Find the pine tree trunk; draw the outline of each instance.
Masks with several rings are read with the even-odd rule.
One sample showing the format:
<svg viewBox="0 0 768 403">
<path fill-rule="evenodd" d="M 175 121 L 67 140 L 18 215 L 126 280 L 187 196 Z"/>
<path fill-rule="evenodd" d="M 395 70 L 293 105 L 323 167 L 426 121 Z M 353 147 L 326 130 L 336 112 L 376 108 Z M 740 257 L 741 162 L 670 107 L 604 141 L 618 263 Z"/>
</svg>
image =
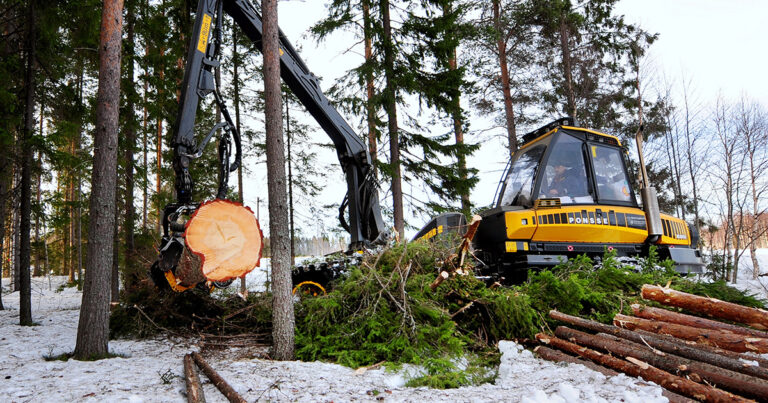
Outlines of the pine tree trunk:
<svg viewBox="0 0 768 403">
<path fill-rule="evenodd" d="M 116 215 L 113 224 L 113 232 L 112 230 L 113 240 L 112 260 L 111 267 L 110 296 L 110 302 L 117 302 L 119 299 L 119 245 L 119 221 Z M 116 178 L 114 198 L 114 204 L 116 207 L 120 205 L 119 201 L 119 179 Z"/>
<path fill-rule="evenodd" d="M 240 105 L 241 101 L 240 96 L 240 88 L 239 69 L 241 62 L 237 47 L 238 41 L 237 28 L 233 25 L 232 33 L 233 43 L 233 53 L 232 57 L 233 69 L 233 85 L 234 97 L 233 101 L 235 110 L 235 123 L 237 132 L 242 135 L 242 130 L 240 116 Z M 244 203 L 243 181 L 243 164 L 241 163 L 238 167 L 237 175 L 238 181 L 238 200 L 240 203 Z"/>
<path fill-rule="evenodd" d="M 35 267 L 33 276 L 40 276 L 44 274 L 42 269 L 40 247 L 40 219 L 39 215 L 35 215 L 35 246 L 34 250 L 35 262 Z M 42 160 L 42 153 L 38 152 L 38 157 L 36 161 L 36 168 L 37 172 L 36 181 L 36 202 L 37 206 L 41 206 L 41 194 Z M 42 104 L 41 109 L 40 121 L 43 122 L 42 113 Z M 42 137 L 42 122 L 41 124 L 40 133 Z"/>
<path fill-rule="evenodd" d="M 20 254 L 19 264 L 20 272 L 20 309 L 20 326 L 30 326 L 34 324 L 31 311 L 31 290 L 30 267 L 31 245 L 30 241 L 31 223 L 31 181 L 32 159 L 32 136 L 34 131 L 35 87 L 36 34 L 37 28 L 36 14 L 37 0 L 29 0 L 28 8 L 27 55 L 25 80 L 25 100 L 24 127 L 23 139 L 21 143 L 22 150 L 21 157 L 20 221 L 19 229 L 20 233 L 20 244 L 19 248 Z"/>
<path fill-rule="evenodd" d="M 385 94 L 385 103 L 388 119 L 388 125 L 390 149 L 390 162 L 392 179 L 393 210 L 395 230 L 399 235 L 400 239 L 404 239 L 404 222 L 403 199 L 401 176 L 399 140 L 396 100 L 396 92 L 394 78 L 394 49 L 392 41 L 392 34 L 390 16 L 390 5 L 389 0 L 381 0 L 380 5 L 382 15 L 383 29 L 383 42 L 385 58 L 385 79 L 386 83 Z"/>
<path fill-rule="evenodd" d="M 292 154 L 292 135 L 290 125 L 289 103 L 287 97 L 285 98 L 286 126 L 286 136 L 287 156 L 288 178 L 288 193 L 289 213 L 290 211 L 289 220 L 290 244 L 290 262 L 292 268 L 295 264 L 295 229 L 294 212 L 293 189 L 293 178 L 292 169 L 293 165 Z"/>
<path fill-rule="evenodd" d="M 502 90 L 504 102 L 506 126 L 508 140 L 509 156 L 511 157 L 518 148 L 518 141 L 516 135 L 516 122 L 514 109 L 511 95 L 510 80 L 507 59 L 507 54 L 506 43 L 503 36 L 504 28 L 501 23 L 500 16 L 500 0 L 493 0 L 493 20 L 497 38 L 497 45 L 500 68 L 500 74 L 502 85 Z"/>
<path fill-rule="evenodd" d="M 116 184 L 117 158 L 118 118 L 120 98 L 120 56 L 123 0 L 105 0 L 103 6 L 99 53 L 99 85 L 98 89 L 94 146 L 94 158 L 90 204 L 90 220 L 85 281 L 74 356 L 78 359 L 84 359 L 102 357 L 108 353 L 108 327 L 111 273 L 109 269 L 113 246 L 113 230 L 116 208 L 114 201 Z"/>
<path fill-rule="evenodd" d="M 463 151 L 457 155 L 459 176 L 462 181 L 462 189 L 460 190 L 461 208 L 462 213 L 466 216 L 471 215 L 471 204 L 469 196 L 469 187 L 466 185 L 468 176 L 466 156 Z M 455 91 L 452 101 L 452 109 L 451 113 L 453 122 L 456 146 L 464 146 L 463 118 L 462 120 L 460 97 L 461 90 L 457 84 L 456 87 L 451 89 Z M 454 46 L 449 59 L 449 70 L 453 72 L 457 71 L 457 50 Z M 443 5 L 443 14 L 447 15 L 451 13 L 451 9 L 450 5 Z"/>
<path fill-rule="evenodd" d="M 146 229 L 148 222 L 148 187 L 149 189 L 148 176 L 149 169 L 148 162 L 148 113 L 147 104 L 148 82 L 145 76 L 143 84 L 143 127 L 142 131 L 143 149 L 142 151 L 143 155 L 143 181 L 142 186 L 143 190 L 142 197 L 142 229 Z M 148 56 L 148 44 L 145 48 L 145 57 Z"/>
<path fill-rule="evenodd" d="M 571 54 L 570 47 L 570 38 L 569 29 L 564 14 L 560 20 L 560 44 L 562 56 L 562 61 L 565 85 L 568 112 L 572 117 L 576 118 L 576 105 L 574 88 L 572 74 Z"/>
<path fill-rule="evenodd" d="M 273 312 L 273 358 L 280 360 L 291 360 L 294 355 L 294 313 L 293 308 L 290 259 L 290 250 L 286 188 L 285 155 L 282 130 L 280 73 L 279 56 L 277 0 L 262 0 L 265 109 L 266 148 L 268 175 L 269 219 L 272 274 Z"/>
<path fill-rule="evenodd" d="M 126 9 L 126 22 L 127 36 L 125 54 L 126 52 L 127 81 L 126 96 L 125 143 L 125 204 L 124 225 L 125 258 L 126 266 L 133 261 L 135 249 L 134 239 L 135 223 L 134 194 L 134 164 L 134 152 L 136 145 L 136 123 L 134 111 L 135 107 L 134 100 L 137 93 L 134 80 L 135 38 L 134 34 L 135 14 L 135 1 L 129 1 Z M 117 297 L 113 295 L 113 300 Z"/>
<path fill-rule="evenodd" d="M 157 129 L 156 136 L 157 140 L 156 145 L 156 195 L 160 195 L 161 189 L 162 154 L 162 142 L 163 122 L 162 115 L 157 115 Z M 161 208 L 158 204 L 157 211 L 157 217 L 155 230 L 158 235 L 162 234 L 161 224 L 162 218 L 162 213 Z M 162 67 L 158 73 L 161 83 L 164 79 L 164 70 Z M 164 55 L 164 48 L 160 48 L 159 53 L 161 59 Z M 158 100 L 162 95 L 162 89 L 158 88 L 158 95 L 157 93 Z"/>
<path fill-rule="evenodd" d="M 0 162 L 0 310 L 4 310 L 2 299 L 2 278 L 6 268 L 4 263 L 8 261 L 6 257 L 7 255 L 8 243 L 5 236 L 9 233 L 6 230 L 8 211 L 9 192 L 11 176 L 11 171 L 10 167 L 11 163 L 7 161 Z M 4 153 L 8 151 L 5 145 L 2 145 L 2 150 Z"/>
<path fill-rule="evenodd" d="M 362 0 L 364 46 L 366 67 L 365 79 L 366 85 L 366 120 L 368 131 L 368 135 L 367 133 L 369 153 L 371 157 L 373 171 L 376 176 L 378 171 L 376 166 L 377 158 L 376 112 L 376 107 L 374 99 L 375 92 L 372 63 L 373 65 L 372 44 L 373 33 L 372 28 L 372 22 L 370 14 L 370 0 Z"/>
</svg>

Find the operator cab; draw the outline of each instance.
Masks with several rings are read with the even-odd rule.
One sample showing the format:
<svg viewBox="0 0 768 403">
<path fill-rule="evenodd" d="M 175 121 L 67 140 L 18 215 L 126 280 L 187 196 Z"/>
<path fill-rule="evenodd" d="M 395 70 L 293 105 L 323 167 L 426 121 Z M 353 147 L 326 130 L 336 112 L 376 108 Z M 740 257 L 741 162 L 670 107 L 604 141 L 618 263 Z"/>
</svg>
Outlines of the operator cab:
<svg viewBox="0 0 768 403">
<path fill-rule="evenodd" d="M 511 159 L 497 195 L 495 207 L 516 206 L 527 208 L 533 207 L 537 200 L 562 205 L 589 205 L 593 204 L 638 207 L 636 202 L 626 167 L 625 153 L 616 137 L 586 129 L 575 127 L 572 118 L 563 118 L 523 136 L 524 143 Z"/>
</svg>

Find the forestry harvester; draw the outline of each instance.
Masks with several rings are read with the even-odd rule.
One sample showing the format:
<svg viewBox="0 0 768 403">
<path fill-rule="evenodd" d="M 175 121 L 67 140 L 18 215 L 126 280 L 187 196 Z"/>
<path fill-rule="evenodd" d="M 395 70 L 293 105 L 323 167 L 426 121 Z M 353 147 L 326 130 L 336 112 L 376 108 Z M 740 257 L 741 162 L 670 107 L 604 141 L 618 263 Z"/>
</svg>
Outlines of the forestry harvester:
<svg viewBox="0 0 768 403">
<path fill-rule="evenodd" d="M 694 228 L 681 220 L 659 213 L 655 194 L 646 181 L 642 191 L 644 211 L 638 205 L 627 170 L 626 155 L 616 137 L 577 127 L 572 120 L 561 119 L 526 135 L 523 144 L 510 160 L 493 208 L 481 212 L 482 220 L 473 241 L 474 253 L 479 259 L 480 275 L 498 279 L 515 280 L 532 268 L 554 266 L 562 260 L 579 254 L 602 255 L 606 248 L 615 250 L 618 255 L 645 255 L 653 244 L 662 256 L 672 258 L 681 272 L 699 272 L 702 265 L 696 246 L 697 236 Z M 240 136 L 213 77 L 219 63 L 223 16 L 228 14 L 258 49 L 262 48 L 262 19 L 249 0 L 199 0 L 190 41 L 173 140 L 176 201 L 164 207 L 162 222 L 163 233 L 159 248 L 159 257 L 150 270 L 151 277 L 159 286 L 181 291 L 196 284 L 180 285 L 176 278 L 184 256 L 188 255 L 187 225 L 206 204 L 192 201 L 194 182 L 190 172 L 190 162 L 201 156 L 206 146 L 218 132 L 219 172 L 218 199 L 225 199 L 229 173 L 236 170 L 241 162 Z M 382 219 L 371 159 L 364 144 L 321 91 L 317 78 L 312 74 L 281 31 L 279 35 L 281 77 L 332 140 L 347 181 L 348 190 L 339 210 L 340 223 L 350 234 L 349 252 L 387 242 L 389 234 Z M 200 100 L 212 93 L 225 121 L 216 124 L 199 143 L 195 132 L 195 118 Z M 323 264 L 294 269 L 294 285 L 311 284 L 322 288 L 329 279 L 335 278 L 342 265 Z M 429 238 L 445 232 L 466 230 L 466 221 L 460 213 L 449 213 L 433 219 L 415 237 Z M 225 286 L 232 280 L 207 276 L 196 285 Z M 221 226 L 209 225 L 210 229 L 222 232 Z M 227 259 L 221 265 L 226 269 Z"/>
</svg>

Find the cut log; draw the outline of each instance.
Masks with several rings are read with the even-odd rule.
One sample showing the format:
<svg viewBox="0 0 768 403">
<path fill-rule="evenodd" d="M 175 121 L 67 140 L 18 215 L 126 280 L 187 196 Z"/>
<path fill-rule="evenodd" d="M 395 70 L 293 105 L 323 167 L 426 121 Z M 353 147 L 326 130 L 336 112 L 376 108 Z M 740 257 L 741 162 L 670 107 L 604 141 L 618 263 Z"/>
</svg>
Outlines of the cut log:
<svg viewBox="0 0 768 403">
<path fill-rule="evenodd" d="M 232 403 L 246 403 L 246 400 L 241 397 L 218 373 L 209 366 L 197 352 L 192 352 L 191 355 L 194 361 L 222 394 Z"/>
<path fill-rule="evenodd" d="M 606 376 L 617 376 L 619 373 L 609 368 L 604 367 L 591 361 L 569 355 L 557 350 L 556 350 L 540 345 L 535 348 L 534 351 L 541 358 L 554 362 L 564 362 L 583 365 Z M 694 403 L 695 401 L 688 398 L 665 389 L 662 389 L 662 395 L 668 399 L 670 403 Z"/>
<path fill-rule="evenodd" d="M 197 368 L 194 363 L 191 354 L 186 354 L 183 361 L 184 363 L 185 377 L 186 383 L 187 399 L 189 403 L 205 403 L 205 399 L 198 373 Z"/>
<path fill-rule="evenodd" d="M 730 332 L 698 328 L 670 323 L 650 320 L 617 314 L 614 318 L 614 325 L 622 327 L 630 330 L 640 329 L 660 334 L 667 334 L 681 339 L 694 341 L 698 343 L 714 346 L 731 351 L 742 352 L 753 352 L 762 354 L 768 352 L 768 339 L 748 337 L 741 335 L 734 334 Z"/>
<path fill-rule="evenodd" d="M 744 398 L 710 386 L 700 384 L 684 378 L 676 376 L 647 364 L 640 365 L 592 350 L 553 336 L 540 333 L 535 336 L 539 341 L 564 351 L 578 355 L 631 376 L 640 377 L 648 381 L 656 383 L 667 389 L 702 401 L 725 402 L 751 402 Z"/>
<path fill-rule="evenodd" d="M 722 330 L 753 337 L 764 338 L 768 338 L 768 332 L 753 329 L 717 321 L 658 308 L 640 305 L 634 303 L 631 307 L 635 316 L 647 319 L 656 320 L 700 328 Z"/>
<path fill-rule="evenodd" d="M 655 301 L 665 305 L 683 308 L 693 312 L 702 313 L 717 318 L 745 324 L 760 330 L 768 330 L 768 311 L 755 308 L 751 308 L 728 302 L 721 301 L 713 298 L 703 297 L 678 291 L 665 287 L 649 285 L 643 285 L 641 293 L 643 298 Z"/>
<path fill-rule="evenodd" d="M 693 342 L 681 340 L 669 336 L 641 331 L 633 331 L 565 314 L 555 311 L 550 311 L 550 317 L 576 326 L 597 332 L 602 332 L 654 348 L 664 352 L 707 363 L 723 368 L 768 380 L 768 369 L 743 362 L 739 359 L 753 359 L 755 357 L 744 357 L 739 354 L 728 351 L 697 344 Z"/>
<path fill-rule="evenodd" d="M 187 223 L 184 235 L 187 248 L 201 259 L 201 270 L 206 279 L 213 281 L 223 281 L 236 278 L 245 275 L 259 265 L 262 249 L 262 233 L 256 218 L 251 210 L 238 203 L 225 200 L 215 200 L 201 205 Z"/>
<path fill-rule="evenodd" d="M 624 357 L 633 357 L 655 367 L 698 382 L 705 382 L 741 395 L 756 398 L 768 396 L 768 384 L 764 380 L 733 371 L 717 367 L 713 365 L 692 360 L 669 353 L 665 353 L 647 346 L 603 333 L 594 335 L 565 327 L 560 325 L 555 332 L 556 336 L 584 346 L 606 351 L 612 354 Z"/>
</svg>

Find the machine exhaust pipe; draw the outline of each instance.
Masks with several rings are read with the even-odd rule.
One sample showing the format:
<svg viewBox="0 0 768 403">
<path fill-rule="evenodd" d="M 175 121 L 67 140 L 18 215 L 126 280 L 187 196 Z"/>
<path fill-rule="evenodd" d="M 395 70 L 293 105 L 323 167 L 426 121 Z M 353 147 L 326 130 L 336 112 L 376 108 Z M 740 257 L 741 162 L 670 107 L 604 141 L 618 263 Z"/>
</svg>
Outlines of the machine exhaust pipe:
<svg viewBox="0 0 768 403">
<path fill-rule="evenodd" d="M 646 217 L 648 233 L 648 237 L 646 241 L 649 243 L 654 243 L 658 241 L 663 233 L 663 230 L 658 201 L 657 193 L 655 188 L 648 186 L 641 189 L 641 196 L 644 210 Z"/>
<path fill-rule="evenodd" d="M 649 185 L 648 177 L 642 149 L 643 135 L 643 126 L 642 122 L 635 137 L 639 157 L 642 186 L 641 191 L 641 195 L 643 207 L 646 217 L 648 236 L 645 242 L 654 243 L 658 241 L 663 233 L 662 221 L 661 220 L 657 193 L 655 189 Z"/>
</svg>

